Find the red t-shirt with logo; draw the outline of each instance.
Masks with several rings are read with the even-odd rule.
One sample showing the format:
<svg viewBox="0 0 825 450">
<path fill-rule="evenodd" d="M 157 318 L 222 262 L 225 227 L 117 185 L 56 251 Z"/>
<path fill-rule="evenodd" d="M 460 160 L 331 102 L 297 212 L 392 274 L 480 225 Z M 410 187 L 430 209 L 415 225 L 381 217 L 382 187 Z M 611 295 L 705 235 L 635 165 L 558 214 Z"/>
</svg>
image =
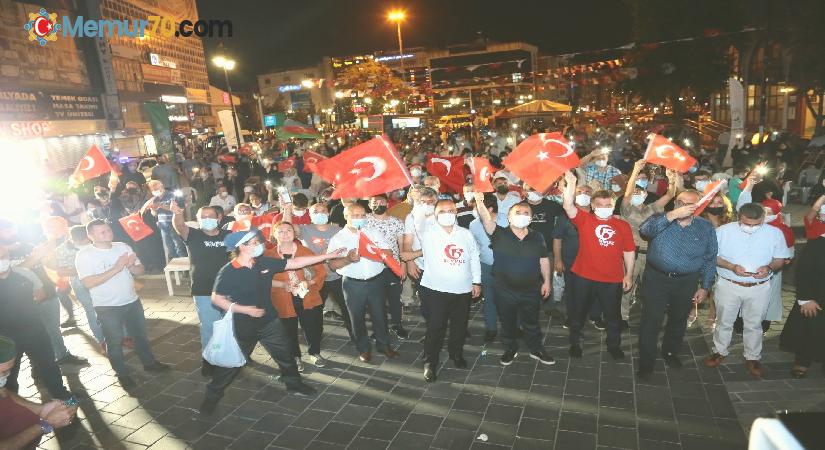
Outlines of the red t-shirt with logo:
<svg viewBox="0 0 825 450">
<path fill-rule="evenodd" d="M 812 240 L 818 238 L 825 233 L 825 222 L 821 221 L 816 217 L 809 221 L 806 216 L 803 219 L 805 227 L 805 232 L 807 240 Z"/>
<path fill-rule="evenodd" d="M 570 220 L 578 230 L 579 240 L 579 250 L 575 261 L 571 270 L 580 277 L 595 281 L 611 283 L 621 283 L 624 276 L 624 265 L 623 252 L 635 251 L 635 244 L 630 226 L 627 222 L 612 215 L 608 220 L 600 220 L 592 213 L 578 212 L 575 217 Z"/>
</svg>

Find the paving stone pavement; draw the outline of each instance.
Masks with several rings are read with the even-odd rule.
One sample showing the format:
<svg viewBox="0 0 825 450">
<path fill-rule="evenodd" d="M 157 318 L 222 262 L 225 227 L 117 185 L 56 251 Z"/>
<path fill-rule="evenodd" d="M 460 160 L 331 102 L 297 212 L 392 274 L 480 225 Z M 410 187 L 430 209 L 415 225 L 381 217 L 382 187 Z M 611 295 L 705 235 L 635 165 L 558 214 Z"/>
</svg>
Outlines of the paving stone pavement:
<svg viewBox="0 0 825 450">
<path fill-rule="evenodd" d="M 405 324 L 412 336 L 399 344 L 400 357 L 392 361 L 377 356 L 372 364 L 362 364 L 339 321 L 326 321 L 322 351 L 330 359 L 327 367 L 317 368 L 307 363 L 304 378 L 320 392 L 313 400 L 287 395 L 277 377 L 275 365 L 260 347 L 253 352 L 252 362 L 232 384 L 214 416 L 200 417 L 197 412 L 206 381 L 200 374 L 200 348 L 197 320 L 190 296 L 168 297 L 161 277 L 149 275 L 141 292 L 155 355 L 175 369 L 158 377 L 142 372 L 138 360 L 129 352 L 129 362 L 140 385 L 130 397 L 120 388 L 106 360 L 96 352 L 87 327 L 65 330 L 64 337 L 73 352 L 90 358 L 91 366 L 64 371 L 69 387 L 80 397 L 79 424 L 41 443 L 41 448 L 170 449 L 186 448 L 205 449 L 427 449 L 653 449 L 745 449 L 746 431 L 754 417 L 782 409 L 825 410 L 825 376 L 813 372 L 807 380 L 792 380 L 787 373 L 789 355 L 778 353 L 772 340 L 782 327 L 774 326 L 767 345 L 765 381 L 749 379 L 741 365 L 731 358 L 719 369 L 708 369 L 700 362 L 708 353 L 709 338 L 698 325 L 704 322 L 704 311 L 697 324 L 689 329 L 681 356 L 686 366 L 681 370 L 665 369 L 660 361 L 650 382 L 638 383 L 633 377 L 637 354 L 638 307 L 634 308 L 630 334 L 623 337 L 623 350 L 633 357 L 617 363 L 607 354 L 600 331 L 587 325 L 583 359 L 571 361 L 567 356 L 567 330 L 542 315 L 546 349 L 558 360 L 554 366 L 542 366 L 522 352 L 510 367 L 499 365 L 500 343 L 483 347 L 483 319 L 480 307 L 474 307 L 465 355 L 471 367 L 462 371 L 445 362 L 433 384 L 423 382 L 421 362 L 423 323 L 415 310 L 405 313 Z M 25 361 L 20 378 L 22 395 L 38 400 L 38 390 L 31 382 L 29 366 Z"/>
</svg>

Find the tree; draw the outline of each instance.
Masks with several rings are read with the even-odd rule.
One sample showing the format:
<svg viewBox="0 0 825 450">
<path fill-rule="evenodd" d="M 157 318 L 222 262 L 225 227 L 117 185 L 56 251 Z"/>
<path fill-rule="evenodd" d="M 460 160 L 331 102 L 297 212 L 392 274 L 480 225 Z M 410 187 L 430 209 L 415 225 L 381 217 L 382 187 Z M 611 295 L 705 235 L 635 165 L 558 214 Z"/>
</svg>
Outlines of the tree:
<svg viewBox="0 0 825 450">
<path fill-rule="evenodd" d="M 392 100 L 406 101 L 412 93 L 412 89 L 405 85 L 402 80 L 394 75 L 389 67 L 373 61 L 369 61 L 360 64 L 354 65 L 342 72 L 337 83 L 337 88 L 341 90 L 348 90 L 356 92 L 359 97 L 370 98 L 372 103 L 368 104 L 370 113 L 375 114 L 383 112 L 383 106 Z"/>
<path fill-rule="evenodd" d="M 627 68 L 634 68 L 636 76 L 623 82 L 621 88 L 629 90 L 644 101 L 652 103 L 669 102 L 676 117 L 681 118 L 685 112 L 685 106 L 679 97 L 696 96 L 698 101 L 704 101 L 713 93 L 723 88 L 731 73 L 729 54 L 730 40 L 724 36 L 725 31 L 741 30 L 739 6 L 736 2 L 721 2 L 714 0 L 673 0 L 666 2 L 655 0 L 626 0 L 634 18 L 634 37 L 637 44 L 628 56 Z"/>
</svg>

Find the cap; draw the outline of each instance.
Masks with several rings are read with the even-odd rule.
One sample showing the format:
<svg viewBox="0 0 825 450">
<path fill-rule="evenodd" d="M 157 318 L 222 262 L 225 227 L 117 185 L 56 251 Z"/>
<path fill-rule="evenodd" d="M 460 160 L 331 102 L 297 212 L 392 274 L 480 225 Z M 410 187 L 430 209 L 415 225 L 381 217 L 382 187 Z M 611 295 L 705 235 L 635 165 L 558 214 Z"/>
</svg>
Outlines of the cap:
<svg viewBox="0 0 825 450">
<path fill-rule="evenodd" d="M 0 336 L 0 363 L 5 363 L 16 359 L 17 355 L 16 347 L 15 342 L 8 338 L 4 336 Z"/>
<path fill-rule="evenodd" d="M 235 250 L 238 246 L 247 242 L 253 238 L 258 237 L 262 240 L 263 238 L 259 230 L 255 229 L 251 229 L 246 231 L 233 232 L 226 236 L 224 240 L 224 244 L 228 252 Z"/>
</svg>

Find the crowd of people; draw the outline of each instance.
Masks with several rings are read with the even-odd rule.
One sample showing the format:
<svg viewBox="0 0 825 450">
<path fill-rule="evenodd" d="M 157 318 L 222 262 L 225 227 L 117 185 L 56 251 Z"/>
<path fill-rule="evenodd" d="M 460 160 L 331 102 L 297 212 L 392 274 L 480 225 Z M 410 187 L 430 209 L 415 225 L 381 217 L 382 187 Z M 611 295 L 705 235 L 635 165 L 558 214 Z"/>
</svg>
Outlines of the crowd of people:
<svg viewBox="0 0 825 450">
<path fill-rule="evenodd" d="M 644 146 L 626 128 L 583 131 L 567 127 L 564 132 L 576 146 L 582 162 L 545 192 L 537 192 L 501 163 L 527 134 L 509 126 L 480 132 L 428 133 L 420 129 L 394 132 L 391 136 L 412 177 L 413 185 L 366 198 L 331 199 L 334 187 L 303 167 L 302 153 L 310 150 L 329 157 L 371 138 L 370 133 L 353 131 L 312 141 L 261 140 L 260 148 L 207 149 L 189 142 L 173 155 L 159 156 L 149 175 L 138 171 L 138 160 L 124 161 L 117 176 L 104 176 L 71 189 L 53 188 L 36 229 L 0 219 L 0 436 L 0 447 L 18 448 L 71 421 L 77 401 L 63 383 L 60 366 L 89 364 L 66 349 L 60 329 L 75 326 L 73 298 L 82 306 L 92 333 L 126 391 L 137 386 L 124 359 L 123 347 L 133 348 L 144 370 L 158 373 L 171 369 L 153 356 L 135 277 L 158 272 L 173 258 L 188 257 L 191 267 L 191 293 L 199 319 L 202 351 L 213 337 L 213 324 L 231 309 L 237 342 L 247 359 L 258 343 L 274 358 L 287 391 L 310 397 L 315 390 L 300 380 L 305 363 L 325 367 L 324 326 L 340 319 L 362 363 L 398 356 L 397 341 L 411 338 L 403 317 L 416 305 L 425 322 L 423 378 L 436 382 L 445 339 L 448 357 L 457 369 L 469 366 L 463 352 L 472 303 L 482 302 L 486 344 L 501 340 L 500 364 L 509 366 L 518 356 L 521 340 L 531 359 L 548 366 L 556 362 L 543 345 L 542 313 L 569 331 L 569 358 L 583 356 L 582 338 L 590 326 L 605 331 L 606 350 L 615 361 L 627 358 L 621 346 L 634 306 L 640 310 L 638 378 L 649 379 L 659 357 L 672 369 L 681 369 L 680 348 L 700 304 L 709 304 L 708 325 L 713 328 L 713 351 L 703 363 L 716 368 L 730 353 L 732 336 L 738 329 L 743 335 L 745 371 L 760 379 L 763 333 L 782 316 L 781 274 L 792 261 L 796 269 L 797 296 L 781 337 L 782 348 L 795 353 L 792 375 L 803 378 L 814 361 L 825 361 L 825 320 L 820 312 L 825 298 L 821 281 L 825 240 L 825 179 L 820 166 L 798 167 L 788 143 L 778 140 L 733 151 L 734 167 L 723 171 L 715 151 L 695 151 L 699 166 L 683 174 L 642 160 Z M 426 173 L 425 154 L 486 156 L 497 170 L 492 177 L 493 193 L 476 189 L 469 174 L 461 192 L 450 192 L 438 177 Z M 812 204 L 804 219 L 807 242 L 795 257 L 796 240 L 782 213 L 786 180 L 808 185 Z M 210 415 L 241 368 L 217 367 L 204 360 L 201 373 L 210 378 L 200 412 Z M 25 354 L 53 402 L 33 404 L 17 396 L 19 364 Z M 135 241 L 119 220 L 136 213 L 154 233 Z M 706 206 L 698 204 L 711 182 L 728 181 Z M 69 318 L 60 324 L 61 303 Z"/>
</svg>

